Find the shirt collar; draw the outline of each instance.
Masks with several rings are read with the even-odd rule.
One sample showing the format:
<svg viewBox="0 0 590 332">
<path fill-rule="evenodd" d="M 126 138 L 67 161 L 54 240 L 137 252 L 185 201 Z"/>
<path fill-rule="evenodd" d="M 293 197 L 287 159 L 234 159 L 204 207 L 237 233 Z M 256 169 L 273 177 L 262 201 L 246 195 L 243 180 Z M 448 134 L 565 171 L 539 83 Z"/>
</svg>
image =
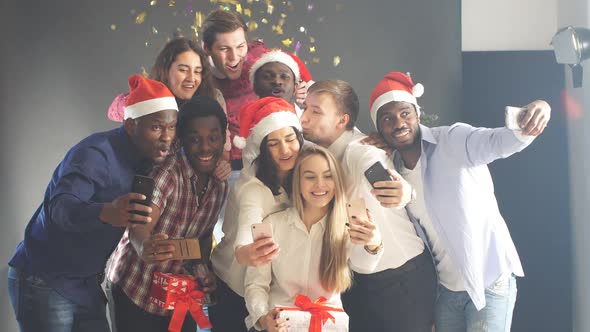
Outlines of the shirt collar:
<svg viewBox="0 0 590 332">
<path fill-rule="evenodd" d="M 335 156 L 337 160 L 341 160 L 344 153 L 350 141 L 354 138 L 355 134 L 354 130 L 347 130 L 341 134 L 327 149 Z"/>
<path fill-rule="evenodd" d="M 428 142 L 433 144 L 437 144 L 438 142 L 432 132 L 432 129 L 421 124 L 419 125 L 420 129 L 421 139 Z"/>
<path fill-rule="evenodd" d="M 305 224 L 304 224 L 302 219 L 301 219 L 297 210 L 295 207 L 290 207 L 291 211 L 289 215 L 288 223 L 307 232 L 307 229 Z M 312 230 L 315 225 L 318 225 L 321 227 L 322 232 L 325 231 L 327 219 L 327 218 L 329 214 L 328 212 L 325 216 L 320 219 L 317 223 L 312 226 Z"/>
</svg>

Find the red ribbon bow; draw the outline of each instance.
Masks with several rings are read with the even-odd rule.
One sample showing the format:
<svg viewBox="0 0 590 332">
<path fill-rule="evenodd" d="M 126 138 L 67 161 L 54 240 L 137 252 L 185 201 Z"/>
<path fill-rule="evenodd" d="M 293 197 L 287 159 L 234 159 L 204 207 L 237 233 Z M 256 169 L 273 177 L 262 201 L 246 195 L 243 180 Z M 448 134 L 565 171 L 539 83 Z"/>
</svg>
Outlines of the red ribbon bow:
<svg viewBox="0 0 590 332">
<path fill-rule="evenodd" d="M 203 299 L 205 295 L 202 291 L 197 290 L 193 290 L 188 293 L 179 296 L 176 300 L 174 311 L 168 327 L 169 332 L 180 332 L 182 328 L 187 311 L 191 311 L 189 312 L 201 329 L 209 329 L 213 327 L 204 312 L 202 306 Z"/>
<path fill-rule="evenodd" d="M 298 310 L 310 312 L 311 316 L 309 328 L 308 332 L 321 332 L 324 324 L 330 319 L 335 324 L 335 318 L 331 315 L 329 311 L 336 311 L 341 312 L 345 311 L 341 308 L 337 308 L 324 305 L 328 300 L 324 297 L 320 297 L 313 302 L 306 296 L 299 294 L 297 294 L 295 301 L 296 308 L 282 308 L 285 310 Z"/>
</svg>

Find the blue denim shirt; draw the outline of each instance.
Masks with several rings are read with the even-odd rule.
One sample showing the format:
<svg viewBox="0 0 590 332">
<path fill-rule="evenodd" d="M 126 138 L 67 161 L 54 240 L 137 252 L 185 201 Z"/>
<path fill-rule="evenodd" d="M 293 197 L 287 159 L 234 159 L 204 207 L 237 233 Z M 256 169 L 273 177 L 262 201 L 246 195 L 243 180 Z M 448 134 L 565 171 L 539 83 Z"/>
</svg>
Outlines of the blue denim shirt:
<svg viewBox="0 0 590 332">
<path fill-rule="evenodd" d="M 32 217 L 25 230 L 24 240 L 19 243 L 9 265 L 42 278 L 52 288 L 75 303 L 87 306 L 103 305 L 97 275 L 103 272 L 107 260 L 124 232 L 124 228 L 117 228 L 99 221 L 100 212 L 104 204 L 130 192 L 133 177 L 137 170 L 144 165 L 123 127 L 110 131 L 94 134 L 83 140 L 71 149 L 55 170 L 45 193 L 44 200 Z"/>
<path fill-rule="evenodd" d="M 524 275 L 518 255 L 505 222 L 499 211 L 494 192 L 493 182 L 487 164 L 497 159 L 507 157 L 522 150 L 532 142 L 533 137 L 523 136 L 519 133 L 506 128 L 476 128 L 460 122 L 451 126 L 431 128 L 420 125 L 422 144 L 421 161 L 424 196 L 427 210 L 438 235 L 442 240 L 456 266 L 460 268 L 466 289 L 478 310 L 485 307 L 485 288 L 490 285 L 499 277 L 507 273 L 513 273 L 518 276 Z M 396 161 L 401 160 L 396 152 Z"/>
</svg>

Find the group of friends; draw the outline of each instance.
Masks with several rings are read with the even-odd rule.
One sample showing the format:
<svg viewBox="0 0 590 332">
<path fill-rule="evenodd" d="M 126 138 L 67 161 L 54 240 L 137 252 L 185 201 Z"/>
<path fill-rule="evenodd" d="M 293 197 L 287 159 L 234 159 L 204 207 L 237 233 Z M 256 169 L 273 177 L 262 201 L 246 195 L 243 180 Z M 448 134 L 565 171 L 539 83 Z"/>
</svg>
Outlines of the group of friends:
<svg viewBox="0 0 590 332">
<path fill-rule="evenodd" d="M 210 273 L 199 281 L 203 291 L 213 294 L 217 302 L 207 308 L 214 331 L 289 331 L 289 321 L 281 316 L 279 306 L 292 306 L 298 293 L 313 299 L 325 297 L 329 306 L 343 308 L 349 317 L 349 331 L 509 331 L 517 292 L 515 277 L 524 276 L 518 254 L 497 205 L 488 163 L 521 151 L 543 132 L 550 118 L 550 106 L 540 99 L 525 106 L 518 120 L 519 128 L 477 128 L 463 123 L 431 128 L 421 124 L 418 100 L 424 89 L 405 73 L 390 72 L 373 88 L 367 113 L 361 111 L 357 95 L 349 83 L 339 80 L 313 80 L 306 67 L 296 56 L 280 50 L 267 49 L 262 41 L 248 41 L 247 26 L 237 13 L 215 9 L 202 23 L 202 47 L 182 37 L 171 41 L 161 51 L 148 78 L 136 74 L 129 78 L 130 92 L 116 97 L 108 111 L 109 119 L 124 122 L 119 128 L 91 135 L 72 147 L 53 173 L 41 204 L 27 225 L 24 236 L 9 263 L 8 284 L 10 298 L 21 331 L 167 331 L 171 313 L 150 302 L 150 289 L 154 272 L 196 275 L 194 261 L 172 259 L 174 248 L 165 239 L 197 238 Z M 147 197 L 130 188 L 135 174 L 153 177 L 154 189 L 150 206 L 137 203 Z M 370 184 L 363 173 L 378 161 L 387 169 L 388 178 Z M 355 125 L 359 116 L 369 116 L 377 131 L 366 136 Z M 272 237 L 253 238 L 251 227 L 260 223 L 272 224 Z M 364 199 L 367 212 L 350 216 L 347 205 Z M 181 331 L 196 331 L 196 324 L 188 314 Z M 222 222 L 223 238 L 214 238 L 214 227 Z M 107 297 L 111 324 L 107 320 Z M 101 285 L 106 280 L 106 296 Z"/>
</svg>

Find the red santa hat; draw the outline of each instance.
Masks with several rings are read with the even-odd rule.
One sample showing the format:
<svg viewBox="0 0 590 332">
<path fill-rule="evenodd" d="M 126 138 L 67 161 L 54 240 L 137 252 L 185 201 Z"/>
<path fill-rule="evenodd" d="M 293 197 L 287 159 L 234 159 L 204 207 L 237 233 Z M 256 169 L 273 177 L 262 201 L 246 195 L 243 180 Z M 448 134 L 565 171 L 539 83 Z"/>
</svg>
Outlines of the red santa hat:
<svg viewBox="0 0 590 332">
<path fill-rule="evenodd" d="M 274 62 L 278 62 L 283 64 L 290 68 L 294 75 L 296 84 L 301 80 L 308 81 L 312 79 L 311 75 L 302 61 L 296 56 L 290 53 L 279 50 L 270 50 L 262 55 L 252 66 L 249 71 L 249 78 L 251 83 L 253 84 L 256 71 L 264 65 L 268 63 Z"/>
<path fill-rule="evenodd" d="M 414 84 L 410 76 L 400 72 L 390 72 L 376 85 L 370 97 L 369 110 L 370 108 L 370 115 L 374 125 L 377 127 L 376 120 L 377 112 L 379 108 L 388 103 L 395 101 L 407 102 L 412 104 L 415 106 L 418 116 L 420 116 L 420 108 L 416 99 L 423 95 L 424 91 L 423 85 L 419 83 Z"/>
<path fill-rule="evenodd" d="M 235 146 L 242 149 L 242 158 L 245 166 L 251 164 L 259 155 L 261 141 L 269 134 L 274 131 L 284 127 L 291 126 L 301 130 L 300 120 L 297 116 L 293 105 L 281 98 L 273 97 L 264 97 L 255 102 L 245 105 L 240 111 L 239 117 L 240 121 L 240 135 L 234 137 L 233 141 Z"/>
<path fill-rule="evenodd" d="M 142 75 L 136 74 L 129 77 L 128 82 L 130 90 L 129 94 L 125 102 L 124 115 L 124 119 L 134 119 L 157 112 L 164 110 L 174 110 L 178 111 L 178 107 L 174 96 L 170 91 L 163 83 L 143 77 Z"/>
</svg>

